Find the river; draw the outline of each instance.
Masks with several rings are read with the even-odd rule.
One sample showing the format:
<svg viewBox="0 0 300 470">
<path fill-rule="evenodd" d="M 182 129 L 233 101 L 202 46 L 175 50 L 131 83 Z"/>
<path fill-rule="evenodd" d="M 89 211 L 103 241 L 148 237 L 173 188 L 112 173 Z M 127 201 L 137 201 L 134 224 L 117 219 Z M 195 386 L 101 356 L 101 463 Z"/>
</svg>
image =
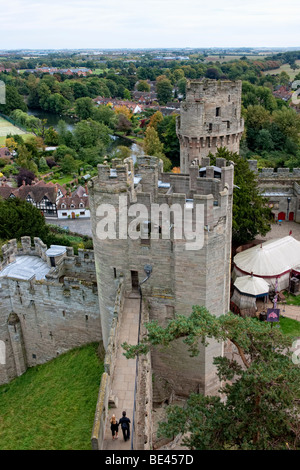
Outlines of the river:
<svg viewBox="0 0 300 470">
<path fill-rule="evenodd" d="M 46 119 L 47 121 L 46 127 L 52 127 L 57 130 L 58 126 L 58 122 L 61 120 L 65 121 L 68 130 L 73 131 L 76 123 L 75 119 L 68 116 L 63 116 L 51 113 L 38 109 L 29 109 L 28 112 L 29 115 L 32 115 L 40 119 Z M 137 143 L 130 142 L 130 140 L 112 135 L 112 143 L 108 150 L 110 152 L 117 147 L 122 145 L 130 148 L 132 152 L 131 156 L 132 156 L 134 163 L 136 160 L 136 156 L 144 153 L 140 145 L 135 144 Z"/>
</svg>

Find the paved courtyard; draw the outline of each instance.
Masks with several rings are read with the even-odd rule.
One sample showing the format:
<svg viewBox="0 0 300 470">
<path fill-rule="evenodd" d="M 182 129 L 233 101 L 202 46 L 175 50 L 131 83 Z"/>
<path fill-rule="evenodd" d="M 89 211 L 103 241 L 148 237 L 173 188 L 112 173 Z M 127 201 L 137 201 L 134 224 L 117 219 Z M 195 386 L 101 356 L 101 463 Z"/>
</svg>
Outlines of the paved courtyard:
<svg viewBox="0 0 300 470">
<path fill-rule="evenodd" d="M 259 236 L 257 236 L 257 239 L 262 240 L 267 240 L 279 238 L 282 238 L 289 235 L 290 231 L 292 231 L 292 235 L 296 240 L 300 241 L 300 224 L 295 222 L 285 221 L 284 221 L 279 224 L 272 224 L 272 226 L 271 231 L 267 233 L 265 237 Z"/>
</svg>

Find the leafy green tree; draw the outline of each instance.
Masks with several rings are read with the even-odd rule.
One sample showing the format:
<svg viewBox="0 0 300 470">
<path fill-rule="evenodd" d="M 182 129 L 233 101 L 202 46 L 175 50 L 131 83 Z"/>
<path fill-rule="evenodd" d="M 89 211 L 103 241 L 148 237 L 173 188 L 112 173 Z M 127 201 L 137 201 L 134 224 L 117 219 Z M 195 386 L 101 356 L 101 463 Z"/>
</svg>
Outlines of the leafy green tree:
<svg viewBox="0 0 300 470">
<path fill-rule="evenodd" d="M 52 126 L 45 130 L 44 135 L 44 141 L 46 145 L 53 146 L 58 146 L 59 142 L 59 136 L 58 134 Z"/>
<path fill-rule="evenodd" d="M 77 172 L 77 170 L 79 165 L 77 160 L 75 160 L 73 156 L 68 154 L 66 154 L 62 159 L 60 163 L 61 169 L 64 174 L 78 173 Z"/>
<path fill-rule="evenodd" d="M 17 198 L 10 198 L 7 200 L 0 200 L 0 239 L 7 240 L 14 238 L 20 239 L 23 236 L 39 237 L 43 240 L 47 239 L 48 229 L 45 220 L 39 209 L 28 203 Z"/>
<path fill-rule="evenodd" d="M 290 108 L 283 108 L 283 109 L 275 111 L 272 115 L 273 122 L 276 124 L 279 129 L 286 137 L 290 137 L 293 140 L 298 143 L 299 142 L 300 124 L 300 116 L 296 112 L 296 111 Z"/>
<path fill-rule="evenodd" d="M 173 88 L 170 80 L 166 79 L 158 80 L 156 86 L 157 98 L 160 104 L 165 104 L 169 101 L 171 101 L 173 94 Z"/>
<path fill-rule="evenodd" d="M 94 105 L 92 99 L 88 97 L 83 97 L 85 98 L 78 98 L 75 103 L 75 110 L 76 114 L 79 118 L 80 119 L 85 120 L 91 118 L 93 113 L 93 109 Z"/>
<path fill-rule="evenodd" d="M 123 98 L 126 100 L 131 100 L 131 95 L 130 91 L 126 88 L 125 87 L 123 94 Z"/>
<path fill-rule="evenodd" d="M 150 90 L 150 86 L 147 82 L 146 80 L 140 80 L 137 85 L 137 91 L 144 92 L 149 92 Z"/>
<path fill-rule="evenodd" d="M 179 165 L 180 155 L 180 147 L 176 132 L 176 121 L 177 115 L 172 115 L 170 116 L 165 116 L 162 121 L 158 123 L 157 130 L 160 141 L 164 144 L 164 151 L 165 155 L 169 158 L 174 166 Z"/>
<path fill-rule="evenodd" d="M 155 156 L 163 160 L 163 167 L 165 172 L 170 171 L 172 167 L 172 163 L 169 158 L 166 157 L 163 150 L 164 149 L 163 145 L 160 141 L 157 131 L 152 127 L 148 127 L 145 134 L 145 138 L 143 142 L 143 146 L 145 154 L 151 156 Z"/>
<path fill-rule="evenodd" d="M 114 129 L 117 123 L 118 119 L 116 114 L 110 106 L 102 105 L 98 107 L 93 109 L 92 119 L 98 122 L 100 122 L 112 129 Z"/>
<path fill-rule="evenodd" d="M 45 157 L 41 157 L 39 160 L 39 164 L 38 167 L 40 172 L 43 173 L 44 173 L 49 170 L 49 167 L 46 161 Z"/>
<path fill-rule="evenodd" d="M 6 115 L 10 115 L 15 109 L 19 109 L 25 112 L 27 111 L 27 106 L 24 101 L 23 97 L 20 95 L 15 87 L 11 85 L 6 85 L 6 104 L 0 104 L 0 112 Z"/>
<path fill-rule="evenodd" d="M 271 210 L 267 205 L 267 200 L 260 195 L 257 182 L 256 175 L 250 169 L 247 161 L 239 155 L 231 152 L 224 148 L 219 148 L 215 157 L 222 157 L 234 163 L 234 183 L 235 185 L 233 197 L 233 211 L 232 238 L 233 244 L 237 246 L 254 239 L 258 234 L 265 235 L 271 228 L 270 224 L 272 219 Z M 212 163 L 214 158 L 211 154 Z"/>
<path fill-rule="evenodd" d="M 18 167 L 26 169 L 32 172 L 36 175 L 38 173 L 38 169 L 33 159 L 33 156 L 31 151 L 29 151 L 25 144 L 21 146 L 18 146 L 18 156 L 16 160 L 16 163 Z"/>
<path fill-rule="evenodd" d="M 108 146 L 111 141 L 110 135 L 111 131 L 105 124 L 89 119 L 90 120 L 83 120 L 76 124 L 75 128 L 74 135 L 79 145 L 85 147 L 91 147 L 101 143 Z"/>
<path fill-rule="evenodd" d="M 217 317 L 210 314 L 204 307 L 194 306 L 190 316 L 179 315 L 164 328 L 154 321 L 146 325 L 148 333 L 139 346 L 129 346 L 126 342 L 122 345 L 128 358 L 133 357 L 138 353 L 145 354 L 151 346 L 163 345 L 166 349 L 172 341 L 182 339 L 187 346 L 191 356 L 197 356 L 199 352 L 199 341 L 206 345 L 208 339 L 214 338 L 218 341 L 229 341 L 238 353 L 233 357 L 215 357 L 214 362 L 221 383 L 220 392 L 226 399 L 222 401 L 220 396 L 204 396 L 200 394 L 192 394 L 184 407 L 170 406 L 167 411 L 167 420 L 159 425 L 159 434 L 171 438 L 180 433 L 185 435 L 183 443 L 191 449 L 202 450 L 266 450 L 299 449 L 300 443 L 300 381 L 299 366 L 293 363 L 291 349 L 292 339 L 271 325 L 252 318 L 244 318 L 230 313 Z"/>
</svg>

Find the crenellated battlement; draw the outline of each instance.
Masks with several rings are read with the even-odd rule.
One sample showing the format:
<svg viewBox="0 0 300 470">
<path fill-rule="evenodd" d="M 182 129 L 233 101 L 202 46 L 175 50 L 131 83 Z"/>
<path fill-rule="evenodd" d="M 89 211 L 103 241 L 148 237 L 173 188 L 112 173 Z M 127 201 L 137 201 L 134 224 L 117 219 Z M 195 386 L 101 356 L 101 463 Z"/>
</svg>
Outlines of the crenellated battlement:
<svg viewBox="0 0 300 470">
<path fill-rule="evenodd" d="M 258 169 L 257 166 L 257 160 L 248 160 L 248 163 L 250 168 L 253 172 L 257 174 L 258 179 L 271 178 L 276 179 L 287 178 L 291 178 L 300 179 L 300 168 L 294 168 L 291 170 L 288 168 L 266 168 Z"/>
<path fill-rule="evenodd" d="M 177 119 L 177 126 L 176 131 L 180 142 L 181 154 L 181 172 L 186 173 L 191 162 L 195 159 L 199 159 L 206 156 L 210 153 L 216 154 L 218 148 L 225 147 L 234 152 L 239 152 L 239 145 L 244 129 L 244 121 L 241 115 L 241 99 L 242 81 L 234 81 L 222 80 L 218 81 L 205 79 L 207 80 L 191 80 L 187 82 L 186 100 L 181 105 L 180 115 Z"/>
</svg>

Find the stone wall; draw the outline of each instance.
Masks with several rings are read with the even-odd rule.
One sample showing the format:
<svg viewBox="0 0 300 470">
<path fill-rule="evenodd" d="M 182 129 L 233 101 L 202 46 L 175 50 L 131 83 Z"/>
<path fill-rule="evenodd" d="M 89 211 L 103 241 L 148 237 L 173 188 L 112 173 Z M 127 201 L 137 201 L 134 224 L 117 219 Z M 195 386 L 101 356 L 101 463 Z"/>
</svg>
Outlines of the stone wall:
<svg viewBox="0 0 300 470">
<path fill-rule="evenodd" d="M 108 407 L 111 390 L 111 384 L 115 366 L 116 364 L 116 354 L 119 341 L 119 334 L 122 317 L 124 301 L 124 288 L 123 279 L 120 278 L 117 289 L 114 306 L 114 316 L 111 327 L 108 343 L 104 360 L 104 364 L 105 372 L 102 376 L 100 384 L 99 393 L 97 402 L 91 441 L 93 450 L 102 450 L 105 433 L 105 428 L 108 415 Z"/>
<path fill-rule="evenodd" d="M 300 189 L 299 185 L 300 181 L 300 168 L 295 168 L 291 171 L 287 168 L 263 168 L 258 171 L 257 164 L 257 160 L 250 160 L 248 161 L 250 169 L 257 175 L 258 186 L 262 195 L 264 195 L 268 200 L 269 207 L 271 208 L 275 221 L 284 219 L 287 220 L 293 220 L 300 223 Z"/>
<path fill-rule="evenodd" d="M 95 267 L 93 257 L 90 251 L 81 252 L 79 256 L 74 256 L 72 248 L 60 261 L 59 266 L 52 268 L 43 280 L 23 280 L 10 277 L 2 278 L 0 284 L 0 339 L 6 343 L 6 365 L 0 365 L 0 384 L 5 383 L 24 372 L 26 368 L 41 364 L 72 348 L 92 342 L 99 342 L 102 338 L 100 319 L 97 285 L 95 281 Z M 22 239 L 22 248 L 18 248 L 14 240 L 3 247 L 4 257 L 0 270 L 18 255 L 27 254 L 37 256 L 39 252 L 37 248 L 45 248 L 41 242 L 36 239 L 33 247 L 27 244 L 27 239 Z"/>
</svg>

